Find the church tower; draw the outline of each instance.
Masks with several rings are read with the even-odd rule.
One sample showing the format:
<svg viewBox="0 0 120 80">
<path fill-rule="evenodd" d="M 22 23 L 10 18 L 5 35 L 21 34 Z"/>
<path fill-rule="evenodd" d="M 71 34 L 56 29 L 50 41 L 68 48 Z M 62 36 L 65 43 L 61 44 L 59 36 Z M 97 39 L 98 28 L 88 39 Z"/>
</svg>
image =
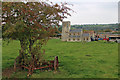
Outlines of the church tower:
<svg viewBox="0 0 120 80">
<path fill-rule="evenodd" d="M 66 21 L 62 22 L 62 41 L 67 41 L 68 36 L 69 38 L 69 33 L 71 25 L 70 26 L 70 21 Z"/>
<path fill-rule="evenodd" d="M 81 32 L 80 37 L 81 35 L 81 41 L 85 40 L 84 39 L 83 34 L 83 29 L 81 27 Z"/>
</svg>

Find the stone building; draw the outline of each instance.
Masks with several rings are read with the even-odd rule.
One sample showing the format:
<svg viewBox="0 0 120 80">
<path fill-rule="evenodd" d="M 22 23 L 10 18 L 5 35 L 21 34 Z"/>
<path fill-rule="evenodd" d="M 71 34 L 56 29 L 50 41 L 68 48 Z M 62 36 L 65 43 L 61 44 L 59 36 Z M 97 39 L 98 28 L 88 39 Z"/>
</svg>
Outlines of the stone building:
<svg viewBox="0 0 120 80">
<path fill-rule="evenodd" d="M 87 42 L 91 41 L 91 37 L 94 37 L 94 32 L 89 32 L 85 31 L 87 32 L 83 32 L 82 28 L 80 29 L 71 29 L 70 21 L 64 21 L 62 24 L 62 41 L 89 41 Z"/>
</svg>

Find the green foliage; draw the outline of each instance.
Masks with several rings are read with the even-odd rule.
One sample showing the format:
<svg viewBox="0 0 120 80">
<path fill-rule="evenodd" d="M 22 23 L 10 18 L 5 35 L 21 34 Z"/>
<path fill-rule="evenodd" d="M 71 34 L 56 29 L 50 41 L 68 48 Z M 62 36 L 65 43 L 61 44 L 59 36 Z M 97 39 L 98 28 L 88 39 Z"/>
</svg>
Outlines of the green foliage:
<svg viewBox="0 0 120 80">
<path fill-rule="evenodd" d="M 116 32 L 113 32 L 113 34 L 120 34 L 120 31 Z"/>
<path fill-rule="evenodd" d="M 105 29 L 104 32 L 111 32 L 113 31 L 109 29 Z"/>
<path fill-rule="evenodd" d="M 20 2 L 21 3 L 15 2 L 3 2 L 2 7 L 2 15 L 3 21 L 1 22 L 6 23 L 2 26 L 3 32 L 2 31 L 3 35 L 2 34 L 4 41 L 5 39 L 12 40 L 19 40 L 20 42 L 21 49 L 19 50 L 19 54 L 17 58 L 16 57 L 14 66 L 16 66 L 16 61 L 17 63 L 17 65 L 24 66 L 28 66 L 31 70 L 31 65 L 33 69 L 34 68 L 35 68 L 38 62 L 39 63 L 41 61 L 42 57 L 42 51 L 41 49 L 42 45 L 46 43 L 51 35 L 53 35 L 56 31 L 57 30 L 55 26 L 59 26 L 59 22 L 63 20 L 64 18 L 68 18 L 65 16 L 70 15 L 68 12 L 70 10 L 72 10 L 65 5 L 68 3 L 62 3 L 61 5 L 49 3 L 44 2 L 40 1 L 41 2 L 26 2 L 28 3 Z"/>
</svg>

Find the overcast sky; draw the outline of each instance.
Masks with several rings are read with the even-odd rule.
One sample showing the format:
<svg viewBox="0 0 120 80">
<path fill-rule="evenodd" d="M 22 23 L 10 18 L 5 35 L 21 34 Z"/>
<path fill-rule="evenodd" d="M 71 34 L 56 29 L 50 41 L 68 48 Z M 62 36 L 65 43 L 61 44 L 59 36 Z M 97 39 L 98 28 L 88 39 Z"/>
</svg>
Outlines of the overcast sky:
<svg viewBox="0 0 120 80">
<path fill-rule="evenodd" d="M 63 2 L 67 2 L 74 5 L 75 6 L 70 6 L 76 13 L 71 12 L 71 15 L 73 16 L 71 16 L 66 19 L 63 20 L 65 21 L 71 21 L 71 24 L 94 24 L 98 23 L 96 24 L 113 23 L 117 23 L 118 21 L 118 4 L 119 0 L 98 0 L 100 1 L 96 0 L 49 0 L 56 3 Z"/>
</svg>

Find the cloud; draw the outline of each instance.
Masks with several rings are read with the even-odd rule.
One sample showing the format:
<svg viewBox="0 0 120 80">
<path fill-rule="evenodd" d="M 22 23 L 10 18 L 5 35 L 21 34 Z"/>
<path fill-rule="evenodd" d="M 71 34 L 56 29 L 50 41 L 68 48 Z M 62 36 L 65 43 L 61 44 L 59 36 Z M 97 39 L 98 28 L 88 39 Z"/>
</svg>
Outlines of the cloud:
<svg viewBox="0 0 120 80">
<path fill-rule="evenodd" d="M 71 21 L 72 24 L 81 24 L 92 23 L 90 24 L 97 23 L 117 23 L 118 21 L 118 4 L 119 0 L 49 0 L 51 1 L 55 2 L 54 3 L 67 2 L 74 5 L 75 6 L 68 6 L 76 12 L 76 13 L 71 12 L 72 16 L 71 16 L 66 19 L 63 20 L 67 21 Z"/>
<path fill-rule="evenodd" d="M 67 17 L 69 18 L 64 20 L 69 20 L 73 23 L 71 24 L 81 24 L 86 23 L 84 24 L 89 23 L 117 23 L 118 19 L 118 10 L 117 3 L 115 2 L 81 2 L 77 3 L 75 5 L 75 2 L 73 7 L 70 7 L 77 13 L 71 13 L 72 15 L 71 17 Z"/>
<path fill-rule="evenodd" d="M 51 0 L 49 1 L 58 2 L 74 2 L 78 3 L 79 2 L 119 2 L 119 0 Z"/>
</svg>

